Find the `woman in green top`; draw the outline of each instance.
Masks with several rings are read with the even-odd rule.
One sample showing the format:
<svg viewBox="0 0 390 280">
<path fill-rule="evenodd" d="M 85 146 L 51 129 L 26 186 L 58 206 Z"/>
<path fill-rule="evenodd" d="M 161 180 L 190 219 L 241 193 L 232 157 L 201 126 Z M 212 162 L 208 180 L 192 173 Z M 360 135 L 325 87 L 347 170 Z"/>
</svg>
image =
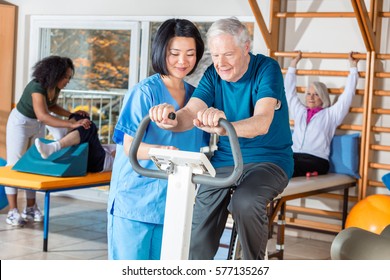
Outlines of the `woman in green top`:
<svg viewBox="0 0 390 280">
<path fill-rule="evenodd" d="M 65 119 L 54 117 L 51 113 L 68 118 L 72 113 L 57 104 L 57 100 L 61 89 L 67 85 L 74 73 L 74 66 L 71 58 L 56 56 L 48 56 L 34 65 L 33 78 L 24 89 L 22 96 L 17 104 L 16 108 L 12 110 L 8 119 L 6 133 L 7 165 L 12 166 L 18 161 L 31 145 L 33 145 L 36 138 L 40 138 L 45 136 L 45 125 L 61 128 L 73 129 L 83 125 L 86 129 L 90 127 L 90 121 L 87 119 L 83 119 L 75 123 Z M 39 222 L 43 221 L 43 216 L 39 208 L 36 203 L 34 191 L 26 191 L 27 204 L 22 213 L 20 215 L 17 204 L 17 188 L 5 188 L 9 205 L 9 210 L 6 221 L 9 224 L 15 226 L 22 226 L 28 220 Z M 84 116 L 89 114 L 83 111 L 75 112 Z"/>
</svg>

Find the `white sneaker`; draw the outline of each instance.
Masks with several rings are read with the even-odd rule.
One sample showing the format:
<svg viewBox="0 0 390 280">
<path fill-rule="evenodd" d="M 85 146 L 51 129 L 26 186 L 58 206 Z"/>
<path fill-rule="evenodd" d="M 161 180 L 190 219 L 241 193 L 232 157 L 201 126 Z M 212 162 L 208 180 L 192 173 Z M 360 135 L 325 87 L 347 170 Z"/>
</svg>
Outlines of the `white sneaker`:
<svg viewBox="0 0 390 280">
<path fill-rule="evenodd" d="M 28 207 L 24 208 L 23 213 L 22 211 L 21 217 L 26 221 L 42 222 L 43 220 L 43 215 L 39 207 L 36 204 L 32 207 Z"/>
<path fill-rule="evenodd" d="M 6 219 L 6 223 L 13 226 L 22 226 L 26 223 L 25 222 L 22 218 L 17 208 L 15 208 L 9 211 Z"/>
</svg>

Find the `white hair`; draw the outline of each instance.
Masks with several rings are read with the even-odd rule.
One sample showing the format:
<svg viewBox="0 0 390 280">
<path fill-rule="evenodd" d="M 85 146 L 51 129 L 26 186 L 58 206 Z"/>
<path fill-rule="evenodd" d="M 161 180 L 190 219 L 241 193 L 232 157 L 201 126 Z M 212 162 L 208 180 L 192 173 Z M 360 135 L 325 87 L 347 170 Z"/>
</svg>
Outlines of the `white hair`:
<svg viewBox="0 0 390 280">
<path fill-rule="evenodd" d="M 211 39 L 217 36 L 224 34 L 228 34 L 233 36 L 238 46 L 243 47 L 249 42 L 249 46 L 251 42 L 251 38 L 249 32 L 246 26 L 239 21 L 236 17 L 220 19 L 214 22 L 209 29 L 206 35 L 207 37 L 207 42 L 209 43 Z"/>
</svg>

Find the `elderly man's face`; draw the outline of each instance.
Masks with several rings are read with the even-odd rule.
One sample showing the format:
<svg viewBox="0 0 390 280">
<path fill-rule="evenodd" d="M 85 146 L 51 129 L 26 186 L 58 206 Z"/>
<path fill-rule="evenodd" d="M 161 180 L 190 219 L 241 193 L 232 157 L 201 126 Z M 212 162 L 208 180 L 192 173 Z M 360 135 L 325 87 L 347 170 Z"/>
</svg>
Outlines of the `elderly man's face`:
<svg viewBox="0 0 390 280">
<path fill-rule="evenodd" d="M 245 73 L 248 68 L 249 60 L 250 62 L 249 49 L 249 43 L 244 47 L 240 47 L 236 42 L 233 36 L 227 34 L 224 34 L 211 38 L 208 43 L 210 51 L 214 66 L 217 72 L 222 79 L 229 82 L 237 82 Z"/>
</svg>

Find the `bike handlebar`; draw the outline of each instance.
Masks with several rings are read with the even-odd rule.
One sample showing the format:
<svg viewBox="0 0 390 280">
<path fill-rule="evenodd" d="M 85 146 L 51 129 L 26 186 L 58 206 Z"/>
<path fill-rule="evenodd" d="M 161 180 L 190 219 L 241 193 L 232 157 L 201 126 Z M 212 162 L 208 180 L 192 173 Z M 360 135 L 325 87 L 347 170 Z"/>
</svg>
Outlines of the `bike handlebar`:
<svg viewBox="0 0 390 280">
<path fill-rule="evenodd" d="M 234 167 L 232 173 L 227 177 L 214 177 L 194 174 L 191 181 L 196 184 L 202 184 L 220 187 L 227 187 L 233 185 L 241 175 L 243 170 L 243 163 L 242 156 L 236 132 L 231 123 L 225 119 L 220 119 L 218 124 L 227 131 L 229 140 L 231 146 L 234 163 Z M 141 166 L 138 161 L 137 156 L 137 152 L 141 143 L 144 134 L 150 122 L 150 118 L 148 114 L 141 122 L 138 128 L 135 136 L 132 142 L 129 153 L 129 159 L 134 170 L 138 173 L 143 176 L 162 179 L 168 179 L 168 174 L 161 170 L 148 169 Z"/>
</svg>

